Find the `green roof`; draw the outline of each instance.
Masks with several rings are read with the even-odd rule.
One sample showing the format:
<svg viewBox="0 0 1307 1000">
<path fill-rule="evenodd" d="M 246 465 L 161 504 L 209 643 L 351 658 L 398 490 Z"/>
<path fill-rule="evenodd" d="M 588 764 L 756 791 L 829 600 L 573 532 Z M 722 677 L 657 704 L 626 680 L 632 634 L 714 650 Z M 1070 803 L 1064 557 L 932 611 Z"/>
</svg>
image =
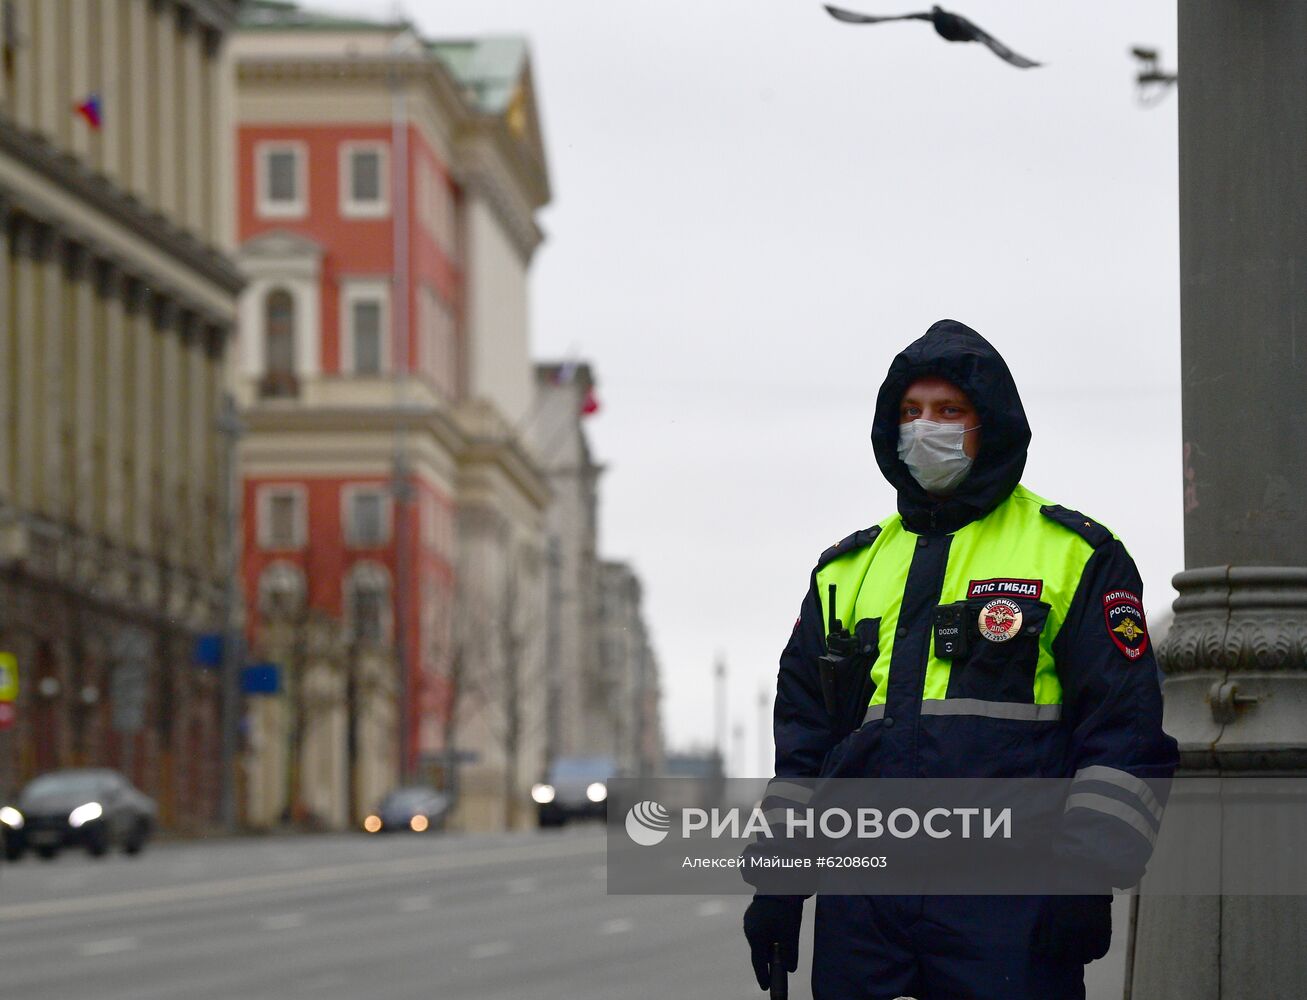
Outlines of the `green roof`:
<svg viewBox="0 0 1307 1000">
<path fill-rule="evenodd" d="M 428 50 L 444 64 L 454 78 L 468 93 L 479 111 L 486 114 L 500 114 L 506 109 L 517 87 L 528 52 L 527 40 L 519 36 L 498 36 L 459 41 L 436 41 L 428 43 Z"/>
<path fill-rule="evenodd" d="M 261 29 L 392 30 L 408 27 L 405 21 L 379 21 L 368 19 L 361 15 L 354 16 L 336 15 L 304 9 L 291 0 L 246 0 L 240 6 L 238 28 L 242 30 Z"/>
</svg>

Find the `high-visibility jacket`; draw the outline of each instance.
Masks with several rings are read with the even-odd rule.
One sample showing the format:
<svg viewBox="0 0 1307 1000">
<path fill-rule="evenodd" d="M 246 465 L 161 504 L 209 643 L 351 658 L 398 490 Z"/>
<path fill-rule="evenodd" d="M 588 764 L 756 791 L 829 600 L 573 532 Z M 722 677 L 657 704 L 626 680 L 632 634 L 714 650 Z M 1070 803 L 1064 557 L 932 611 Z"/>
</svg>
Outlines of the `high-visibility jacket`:
<svg viewBox="0 0 1307 1000">
<path fill-rule="evenodd" d="M 1057 848 L 1071 860 L 1096 866 L 1114 885 L 1129 885 L 1140 876 L 1156 837 L 1162 805 L 1149 782 L 1170 777 L 1178 761 L 1176 742 L 1162 731 L 1160 687 L 1142 607 L 1142 581 L 1122 542 L 1093 519 L 1046 501 L 1013 480 L 1024 463 L 1028 427 L 1003 359 L 973 330 L 955 324 L 928 334 L 897 359 L 881 395 L 873 437 L 879 461 L 900 492 L 900 512 L 823 552 L 780 665 L 774 723 L 777 780 L 822 777 L 1041 777 L 1073 779 Z M 897 438 L 897 407 L 907 382 L 928 373 L 946 376 L 967 391 L 980 413 L 985 442 L 961 494 L 939 504 L 903 478 L 908 474 L 891 449 Z M 874 684 L 859 728 L 846 736 L 834 724 L 823 699 L 819 667 L 832 617 L 860 637 Z M 950 639 L 959 637 L 965 650 L 948 655 Z M 938 635 L 959 622 L 967 635 Z"/>
</svg>

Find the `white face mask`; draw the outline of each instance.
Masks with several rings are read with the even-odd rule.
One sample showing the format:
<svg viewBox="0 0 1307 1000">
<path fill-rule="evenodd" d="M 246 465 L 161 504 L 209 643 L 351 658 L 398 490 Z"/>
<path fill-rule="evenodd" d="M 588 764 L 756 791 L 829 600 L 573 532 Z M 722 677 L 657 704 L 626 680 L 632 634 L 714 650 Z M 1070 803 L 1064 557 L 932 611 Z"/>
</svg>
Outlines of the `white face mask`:
<svg viewBox="0 0 1307 1000">
<path fill-rule="evenodd" d="M 965 454 L 963 443 L 964 434 L 979 427 L 965 429 L 961 423 L 942 423 L 921 419 L 899 425 L 898 456 L 907 466 L 913 477 L 928 493 L 943 496 L 951 494 L 969 474 L 973 460 Z"/>
</svg>

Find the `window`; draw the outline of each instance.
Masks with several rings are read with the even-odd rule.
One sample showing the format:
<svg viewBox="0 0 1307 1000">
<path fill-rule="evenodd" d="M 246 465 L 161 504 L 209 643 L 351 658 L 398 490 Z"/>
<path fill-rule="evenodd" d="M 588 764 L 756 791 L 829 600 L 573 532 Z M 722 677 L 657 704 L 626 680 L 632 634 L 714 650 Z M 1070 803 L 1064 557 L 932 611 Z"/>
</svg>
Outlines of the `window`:
<svg viewBox="0 0 1307 1000">
<path fill-rule="evenodd" d="M 355 564 L 349 573 L 346 584 L 345 604 L 350 635 L 353 641 L 378 643 L 385 642 L 389 634 L 390 618 L 390 594 L 389 577 L 384 568 L 374 563 L 363 562 Z"/>
<path fill-rule="evenodd" d="M 289 562 L 280 561 L 269 564 L 259 577 L 258 601 L 259 609 L 264 618 L 291 617 L 303 609 L 306 588 L 303 571 L 297 566 Z"/>
<path fill-rule="evenodd" d="M 307 207 L 304 147 L 297 143 L 265 143 L 258 146 L 256 158 L 257 168 L 258 214 L 267 217 L 300 217 L 306 213 Z"/>
<path fill-rule="evenodd" d="M 345 533 L 347 543 L 353 547 L 364 548 L 381 546 L 388 542 L 390 534 L 388 495 L 384 489 L 372 487 L 347 487 L 343 493 L 345 501 Z"/>
<path fill-rule="evenodd" d="M 389 211 L 386 178 L 387 162 L 385 145 L 377 144 L 345 143 L 341 149 L 341 214 L 347 217 L 377 217 L 385 214 Z"/>
<path fill-rule="evenodd" d="M 258 515 L 258 532 L 260 548 L 272 550 L 303 548 L 306 538 L 306 499 L 303 487 L 297 486 L 262 487 L 259 494 Z"/>
<path fill-rule="evenodd" d="M 260 387 L 260 394 L 265 397 L 297 396 L 298 388 L 295 371 L 294 302 L 289 292 L 283 289 L 276 289 L 268 294 L 265 301 L 264 332 L 264 375 Z"/>
<path fill-rule="evenodd" d="M 343 285 L 344 367 L 346 371 L 353 374 L 374 376 L 382 374 L 387 368 L 388 289 L 384 282 L 348 282 Z"/>
</svg>

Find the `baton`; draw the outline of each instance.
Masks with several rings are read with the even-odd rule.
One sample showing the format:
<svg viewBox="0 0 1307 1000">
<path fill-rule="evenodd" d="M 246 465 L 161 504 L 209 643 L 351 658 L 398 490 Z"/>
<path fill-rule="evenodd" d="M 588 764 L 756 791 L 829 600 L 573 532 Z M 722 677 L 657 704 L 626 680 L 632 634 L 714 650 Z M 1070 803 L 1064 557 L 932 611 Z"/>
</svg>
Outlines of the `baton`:
<svg viewBox="0 0 1307 1000">
<path fill-rule="evenodd" d="M 770 994 L 771 1000 L 788 1000 L 788 976 L 784 969 L 781 958 L 781 943 L 773 943 L 770 967 Z"/>
</svg>

